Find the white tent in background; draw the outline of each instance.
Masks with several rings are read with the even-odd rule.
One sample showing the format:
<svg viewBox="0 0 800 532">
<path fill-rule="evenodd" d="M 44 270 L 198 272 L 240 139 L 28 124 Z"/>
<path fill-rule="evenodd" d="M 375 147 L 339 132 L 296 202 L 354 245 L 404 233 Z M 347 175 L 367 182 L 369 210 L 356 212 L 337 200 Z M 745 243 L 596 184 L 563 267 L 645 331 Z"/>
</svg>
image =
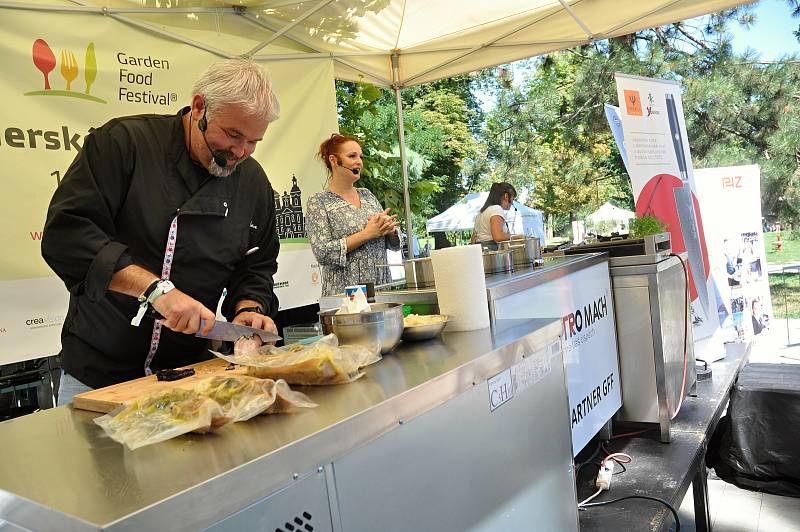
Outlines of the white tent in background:
<svg viewBox="0 0 800 532">
<path fill-rule="evenodd" d="M 488 192 L 468 194 L 458 202 L 440 214 L 427 221 L 426 226 L 428 232 L 452 232 L 472 230 L 475 218 L 488 197 Z M 545 238 L 542 212 L 515 201 L 512 208 L 506 213 L 506 221 L 512 233 L 539 237 L 543 243 Z"/>
<path fill-rule="evenodd" d="M 631 211 L 617 207 L 608 202 L 606 202 L 596 211 L 587 217 L 588 221 L 596 223 L 606 221 L 617 221 L 625 223 L 636 217 L 635 213 Z"/>
<path fill-rule="evenodd" d="M 620 231 L 626 231 L 629 225 L 630 220 L 636 217 L 635 212 L 617 207 L 608 202 L 606 202 L 596 211 L 589 215 L 586 219 L 586 223 L 587 227 L 598 229 L 603 225 L 608 226 L 599 232 Z"/>
</svg>

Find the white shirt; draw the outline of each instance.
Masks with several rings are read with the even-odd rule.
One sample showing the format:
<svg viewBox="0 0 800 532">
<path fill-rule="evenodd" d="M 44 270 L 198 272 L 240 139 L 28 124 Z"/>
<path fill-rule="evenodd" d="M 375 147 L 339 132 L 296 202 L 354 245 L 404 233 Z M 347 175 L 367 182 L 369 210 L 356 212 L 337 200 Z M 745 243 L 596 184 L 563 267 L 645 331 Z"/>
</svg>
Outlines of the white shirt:
<svg viewBox="0 0 800 532">
<path fill-rule="evenodd" d="M 506 211 L 499 205 L 492 205 L 476 216 L 474 224 L 474 230 L 477 236 L 477 242 L 493 241 L 491 226 L 491 218 L 495 216 L 500 216 L 504 223 Z M 507 226 L 505 229 L 508 232 Z"/>
</svg>

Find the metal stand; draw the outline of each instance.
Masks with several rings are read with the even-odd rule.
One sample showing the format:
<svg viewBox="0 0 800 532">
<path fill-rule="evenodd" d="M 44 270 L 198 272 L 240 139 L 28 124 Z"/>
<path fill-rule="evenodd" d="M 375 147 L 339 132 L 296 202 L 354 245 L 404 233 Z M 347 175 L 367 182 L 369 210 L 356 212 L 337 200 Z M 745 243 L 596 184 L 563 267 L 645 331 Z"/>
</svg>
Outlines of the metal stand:
<svg viewBox="0 0 800 532">
<path fill-rule="evenodd" d="M 783 266 L 781 272 L 781 277 L 783 286 L 784 300 L 784 314 L 786 317 L 786 330 L 787 338 L 786 347 L 793 347 L 800 344 L 800 343 L 792 343 L 790 331 L 790 320 L 788 310 L 788 303 L 787 296 L 788 290 L 786 280 L 789 273 L 793 274 L 800 279 L 800 267 L 794 265 L 789 267 Z"/>
<path fill-rule="evenodd" d="M 712 527 L 709 504 L 707 478 L 707 471 L 704 457 L 701 461 L 692 482 L 694 505 L 695 527 L 698 532 L 710 532 Z"/>
<path fill-rule="evenodd" d="M 15 417 L 37 409 L 51 408 L 56 405 L 55 388 L 50 357 L 16 364 L 9 373 L 0 376 L 0 394 L 11 394 L 12 408 L 5 414 Z M 35 399 L 32 397 L 35 391 Z"/>
<path fill-rule="evenodd" d="M 598 437 L 602 440 L 606 441 L 612 439 L 613 433 L 613 426 L 612 428 L 613 422 L 610 418 L 601 428 L 598 433 Z"/>
</svg>

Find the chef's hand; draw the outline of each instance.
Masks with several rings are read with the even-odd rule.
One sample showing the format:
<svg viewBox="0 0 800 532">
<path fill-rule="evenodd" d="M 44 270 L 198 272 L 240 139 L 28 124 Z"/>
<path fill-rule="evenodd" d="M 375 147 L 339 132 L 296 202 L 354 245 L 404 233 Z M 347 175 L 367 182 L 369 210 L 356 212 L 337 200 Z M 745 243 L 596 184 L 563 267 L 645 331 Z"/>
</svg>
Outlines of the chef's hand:
<svg viewBox="0 0 800 532">
<path fill-rule="evenodd" d="M 201 303 L 176 288 L 157 298 L 152 304 L 153 308 L 163 316 L 162 324 L 173 331 L 188 334 L 194 334 L 200 331 L 200 323 L 202 319 L 206 322 L 202 332 L 204 334 L 208 334 L 214 326 L 215 314 Z"/>
<path fill-rule="evenodd" d="M 233 319 L 232 323 L 243 325 L 262 330 L 278 334 L 277 328 L 273 320 L 269 317 L 256 312 L 242 312 Z"/>
</svg>

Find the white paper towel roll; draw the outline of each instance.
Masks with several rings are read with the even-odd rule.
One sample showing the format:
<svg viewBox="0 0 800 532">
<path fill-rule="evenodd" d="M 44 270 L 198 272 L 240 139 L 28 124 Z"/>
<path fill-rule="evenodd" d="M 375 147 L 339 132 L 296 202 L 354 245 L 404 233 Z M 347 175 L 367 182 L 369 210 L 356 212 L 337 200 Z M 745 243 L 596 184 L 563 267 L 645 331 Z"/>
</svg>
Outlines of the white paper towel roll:
<svg viewBox="0 0 800 532">
<path fill-rule="evenodd" d="M 431 251 L 431 257 L 440 312 L 450 317 L 447 331 L 466 331 L 486 328 L 490 325 L 481 245 L 468 245 Z"/>
</svg>

